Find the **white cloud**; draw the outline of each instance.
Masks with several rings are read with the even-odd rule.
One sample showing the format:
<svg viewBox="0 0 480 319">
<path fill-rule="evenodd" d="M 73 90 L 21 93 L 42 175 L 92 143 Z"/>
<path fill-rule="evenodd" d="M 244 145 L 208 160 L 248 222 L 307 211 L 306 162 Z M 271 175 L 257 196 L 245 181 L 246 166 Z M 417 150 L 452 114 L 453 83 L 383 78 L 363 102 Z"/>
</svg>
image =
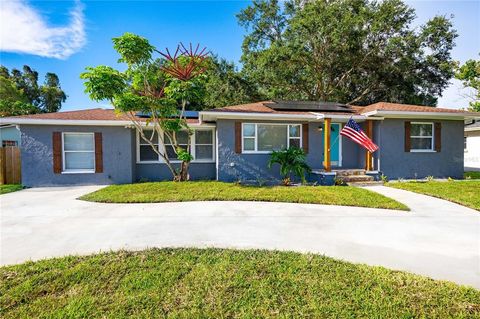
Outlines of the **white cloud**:
<svg viewBox="0 0 480 319">
<path fill-rule="evenodd" d="M 46 57 L 51 57 L 61 59 L 66 59 L 83 47 L 86 42 L 86 36 L 84 28 L 83 6 L 78 0 L 70 13 L 70 21 L 67 26 L 57 27 L 48 26 L 44 18 L 24 0 L 2 0 L 0 3 L 0 51 L 26 53 Z"/>
</svg>

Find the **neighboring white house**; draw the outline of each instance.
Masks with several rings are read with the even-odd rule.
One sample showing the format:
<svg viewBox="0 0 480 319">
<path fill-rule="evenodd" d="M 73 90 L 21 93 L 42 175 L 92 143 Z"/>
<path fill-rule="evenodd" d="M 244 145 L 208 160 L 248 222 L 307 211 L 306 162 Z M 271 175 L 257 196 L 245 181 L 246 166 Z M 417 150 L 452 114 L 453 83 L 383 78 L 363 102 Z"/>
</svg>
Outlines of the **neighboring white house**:
<svg viewBox="0 0 480 319">
<path fill-rule="evenodd" d="M 480 171 L 480 121 L 474 122 L 465 126 L 464 141 L 464 163 L 465 171 L 472 170 L 476 170 Z"/>
</svg>

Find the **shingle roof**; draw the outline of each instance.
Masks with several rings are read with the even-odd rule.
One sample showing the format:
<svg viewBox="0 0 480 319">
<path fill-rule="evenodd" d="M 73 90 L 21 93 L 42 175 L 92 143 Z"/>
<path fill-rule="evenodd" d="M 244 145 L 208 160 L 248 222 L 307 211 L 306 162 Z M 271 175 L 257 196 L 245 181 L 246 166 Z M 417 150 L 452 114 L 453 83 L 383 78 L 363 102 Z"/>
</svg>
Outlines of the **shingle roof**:
<svg viewBox="0 0 480 319">
<path fill-rule="evenodd" d="M 276 110 L 268 107 L 269 104 L 276 103 L 273 101 L 262 101 L 259 102 L 244 104 L 223 107 L 210 110 L 206 110 L 209 112 L 220 112 L 253 113 L 260 113 L 283 114 L 297 114 L 301 115 L 308 114 L 312 114 L 312 111 L 291 110 Z M 316 113 L 329 114 L 353 114 L 346 112 L 328 112 L 320 111 Z"/>
<path fill-rule="evenodd" d="M 130 121 L 129 117 L 125 115 L 120 113 L 116 113 L 114 109 L 105 109 L 98 108 L 94 109 L 87 109 L 81 110 L 50 113 L 33 114 L 25 115 L 13 116 L 8 118 L 23 119 L 35 119 L 39 120 L 43 119 L 48 120 L 75 120 L 90 121 L 88 120 L 97 121 Z M 198 123 L 198 119 L 187 119 L 187 123 Z M 136 118 L 140 121 L 146 121 L 146 118 L 138 117 Z"/>
<path fill-rule="evenodd" d="M 465 113 L 465 111 L 461 110 L 434 107 L 415 105 L 404 104 L 383 102 L 380 102 L 363 107 L 358 108 L 359 113 L 363 114 L 369 112 L 377 110 L 386 111 L 394 111 L 415 112 L 449 113 Z"/>
</svg>

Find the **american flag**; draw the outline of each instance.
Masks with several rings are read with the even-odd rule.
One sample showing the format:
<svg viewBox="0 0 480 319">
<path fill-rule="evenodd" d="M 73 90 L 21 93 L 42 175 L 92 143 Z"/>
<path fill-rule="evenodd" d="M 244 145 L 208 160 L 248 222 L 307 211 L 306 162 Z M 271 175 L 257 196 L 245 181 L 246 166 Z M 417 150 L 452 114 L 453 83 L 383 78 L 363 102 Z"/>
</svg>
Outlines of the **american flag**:
<svg viewBox="0 0 480 319">
<path fill-rule="evenodd" d="M 379 147 L 375 144 L 373 142 L 364 132 L 356 122 L 352 119 L 350 119 L 340 132 L 341 135 L 349 138 L 366 148 L 371 153 L 375 152 Z"/>
</svg>

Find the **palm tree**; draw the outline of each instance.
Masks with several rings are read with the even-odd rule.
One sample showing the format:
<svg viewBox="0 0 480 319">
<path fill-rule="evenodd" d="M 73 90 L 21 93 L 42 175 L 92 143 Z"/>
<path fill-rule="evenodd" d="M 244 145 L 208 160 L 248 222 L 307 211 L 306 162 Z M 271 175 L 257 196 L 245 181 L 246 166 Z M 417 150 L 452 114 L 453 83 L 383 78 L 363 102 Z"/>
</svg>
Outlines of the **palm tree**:
<svg viewBox="0 0 480 319">
<path fill-rule="evenodd" d="M 290 176 L 292 173 L 297 177 L 301 178 L 302 183 L 306 183 L 305 177 L 305 173 L 310 173 L 311 169 L 306 162 L 306 155 L 303 149 L 292 147 L 291 148 L 278 151 L 273 151 L 270 159 L 268 164 L 268 168 L 271 168 L 272 165 L 276 163 L 280 165 L 280 173 L 282 176 L 282 180 L 284 185 L 290 185 Z"/>
</svg>

